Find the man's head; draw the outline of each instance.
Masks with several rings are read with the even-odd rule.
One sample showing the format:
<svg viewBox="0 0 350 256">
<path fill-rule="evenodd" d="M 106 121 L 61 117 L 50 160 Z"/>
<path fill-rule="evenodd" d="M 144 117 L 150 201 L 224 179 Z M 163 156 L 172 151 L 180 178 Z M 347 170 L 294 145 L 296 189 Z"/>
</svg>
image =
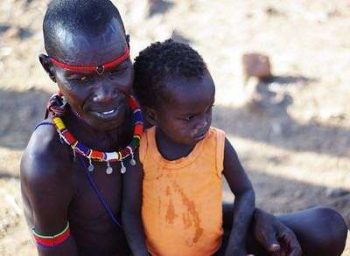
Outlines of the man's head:
<svg viewBox="0 0 350 256">
<path fill-rule="evenodd" d="M 130 92 L 133 79 L 133 71 L 129 55 L 129 47 L 123 24 L 117 9 L 109 0 L 54 0 L 50 4 L 46 13 L 43 26 L 45 45 L 48 56 L 40 55 L 40 62 L 53 81 L 57 82 L 60 91 L 65 97 L 72 109 L 86 122 L 94 128 L 104 130 L 115 128 L 123 122 L 127 106 L 125 96 Z"/>
<path fill-rule="evenodd" d="M 181 144 L 194 144 L 203 138 L 208 130 L 211 123 L 211 109 L 214 102 L 215 90 L 214 83 L 206 66 L 201 56 L 193 49 L 190 46 L 172 41 L 171 39 L 161 43 L 155 43 L 143 50 L 135 60 L 134 68 L 135 72 L 134 91 L 141 104 L 148 122 L 160 128 L 166 136 L 175 142 Z"/>
<path fill-rule="evenodd" d="M 56 54 L 60 52 L 62 42 L 59 39 L 67 33 L 71 33 L 74 34 L 78 32 L 93 36 L 96 36 L 104 32 L 111 19 L 115 18 L 119 23 L 121 31 L 125 34 L 124 26 L 118 10 L 109 0 L 91 0 L 87 1 L 81 0 L 53 0 L 48 6 L 45 16 L 43 26 L 44 39 L 46 52 L 51 56 L 56 56 Z"/>
</svg>

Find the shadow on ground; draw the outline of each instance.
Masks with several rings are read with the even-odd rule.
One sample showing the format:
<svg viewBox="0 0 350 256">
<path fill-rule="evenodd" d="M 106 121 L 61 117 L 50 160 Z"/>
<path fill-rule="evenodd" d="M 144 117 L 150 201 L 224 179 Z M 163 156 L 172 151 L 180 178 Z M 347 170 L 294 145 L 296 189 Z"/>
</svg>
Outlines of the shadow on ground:
<svg viewBox="0 0 350 256">
<path fill-rule="evenodd" d="M 221 128 L 232 135 L 273 145 L 285 149 L 301 152 L 312 152 L 334 156 L 343 156 L 345 157 L 350 155 L 350 130 L 334 126 L 328 126 L 315 121 L 311 121 L 306 124 L 301 124 L 288 114 L 287 109 L 293 102 L 293 98 L 286 92 L 276 92 L 271 89 L 271 86 L 277 86 L 270 83 L 259 83 L 256 88 L 256 94 L 258 98 L 244 106 L 239 108 L 228 107 L 218 105 L 214 107 L 213 122 L 214 126 Z M 272 82 L 277 83 L 280 88 L 299 81 L 312 81 L 304 77 L 288 77 L 278 77 Z"/>
<path fill-rule="evenodd" d="M 169 11 L 174 7 L 174 3 L 166 1 L 160 0 L 150 0 L 149 3 L 149 10 L 148 17 L 151 17 L 158 14 L 160 15 L 164 15 L 165 13 Z"/>
<path fill-rule="evenodd" d="M 15 149 L 24 149 L 37 123 L 44 118 L 46 104 L 50 96 L 46 91 L 32 89 L 25 92 L 19 92 L 8 90 L 0 90 L 0 118 L 1 122 L 0 127 L 0 146 Z"/>
<path fill-rule="evenodd" d="M 22 41 L 23 41 L 32 37 L 33 35 L 33 33 L 30 28 L 26 27 L 20 27 L 11 25 L 8 23 L 0 23 L 0 38 L 3 37 L 4 37 L 4 39 L 14 38 L 18 38 Z"/>
<path fill-rule="evenodd" d="M 276 214 L 281 214 L 293 212 L 313 207 L 324 206 L 335 208 L 343 215 L 347 223 L 348 227 L 350 227 L 350 210 L 348 206 L 350 201 L 350 190 L 329 188 L 325 186 L 316 185 L 283 177 L 270 175 L 256 170 L 251 170 L 248 173 L 253 185 L 256 195 L 256 202 L 257 206 L 269 212 Z M 228 187 L 226 183 L 224 198 L 227 201 L 233 200 Z"/>
</svg>

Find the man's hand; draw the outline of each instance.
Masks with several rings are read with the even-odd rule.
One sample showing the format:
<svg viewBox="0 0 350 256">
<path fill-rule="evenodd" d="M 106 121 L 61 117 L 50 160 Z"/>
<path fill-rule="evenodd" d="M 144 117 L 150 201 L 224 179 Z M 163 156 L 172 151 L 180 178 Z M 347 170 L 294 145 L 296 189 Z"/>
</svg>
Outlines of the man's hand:
<svg viewBox="0 0 350 256">
<path fill-rule="evenodd" d="M 255 238 L 260 244 L 270 255 L 275 256 L 302 256 L 302 251 L 300 245 L 293 231 L 283 224 L 277 218 L 272 215 L 265 212 L 260 209 L 256 209 L 254 216 L 254 234 Z"/>
</svg>

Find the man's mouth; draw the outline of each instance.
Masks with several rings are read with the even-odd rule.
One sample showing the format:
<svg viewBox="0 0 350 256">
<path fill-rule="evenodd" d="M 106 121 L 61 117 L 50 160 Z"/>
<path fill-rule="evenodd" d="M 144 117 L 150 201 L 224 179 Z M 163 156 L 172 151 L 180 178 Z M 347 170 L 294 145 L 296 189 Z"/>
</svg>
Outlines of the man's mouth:
<svg viewBox="0 0 350 256">
<path fill-rule="evenodd" d="M 113 109 L 101 111 L 90 111 L 92 114 L 100 118 L 106 119 L 110 119 L 115 117 L 119 112 L 120 106 L 118 106 Z"/>
<path fill-rule="evenodd" d="M 114 113 L 116 110 L 116 109 L 112 110 L 103 112 L 101 112 L 101 114 L 106 115 Z"/>
</svg>

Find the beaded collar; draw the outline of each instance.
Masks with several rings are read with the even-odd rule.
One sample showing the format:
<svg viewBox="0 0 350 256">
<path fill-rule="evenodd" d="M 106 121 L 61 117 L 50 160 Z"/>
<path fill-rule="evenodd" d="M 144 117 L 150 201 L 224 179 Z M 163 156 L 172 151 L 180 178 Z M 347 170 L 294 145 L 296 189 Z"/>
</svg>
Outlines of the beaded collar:
<svg viewBox="0 0 350 256">
<path fill-rule="evenodd" d="M 69 132 L 60 116 L 63 115 L 66 104 L 63 99 L 59 94 L 56 94 L 51 97 L 47 108 L 47 112 L 51 112 L 53 115 L 52 120 L 61 139 L 72 148 L 74 155 L 77 153 L 83 156 L 89 160 L 89 165 L 88 169 L 91 173 L 94 169 L 92 161 L 106 162 L 107 166 L 106 173 L 110 174 L 114 171 L 109 163 L 118 161 L 121 162 L 121 173 L 126 173 L 126 168 L 123 161 L 130 159 L 129 163 L 134 166 L 136 162 L 134 158 L 134 153 L 140 142 L 141 137 L 143 133 L 143 118 L 141 110 L 136 100 L 133 96 L 127 96 L 128 106 L 132 109 L 133 113 L 134 133 L 131 142 L 124 148 L 118 151 L 110 152 L 104 152 L 92 149 L 89 148 L 80 142 Z"/>
</svg>

